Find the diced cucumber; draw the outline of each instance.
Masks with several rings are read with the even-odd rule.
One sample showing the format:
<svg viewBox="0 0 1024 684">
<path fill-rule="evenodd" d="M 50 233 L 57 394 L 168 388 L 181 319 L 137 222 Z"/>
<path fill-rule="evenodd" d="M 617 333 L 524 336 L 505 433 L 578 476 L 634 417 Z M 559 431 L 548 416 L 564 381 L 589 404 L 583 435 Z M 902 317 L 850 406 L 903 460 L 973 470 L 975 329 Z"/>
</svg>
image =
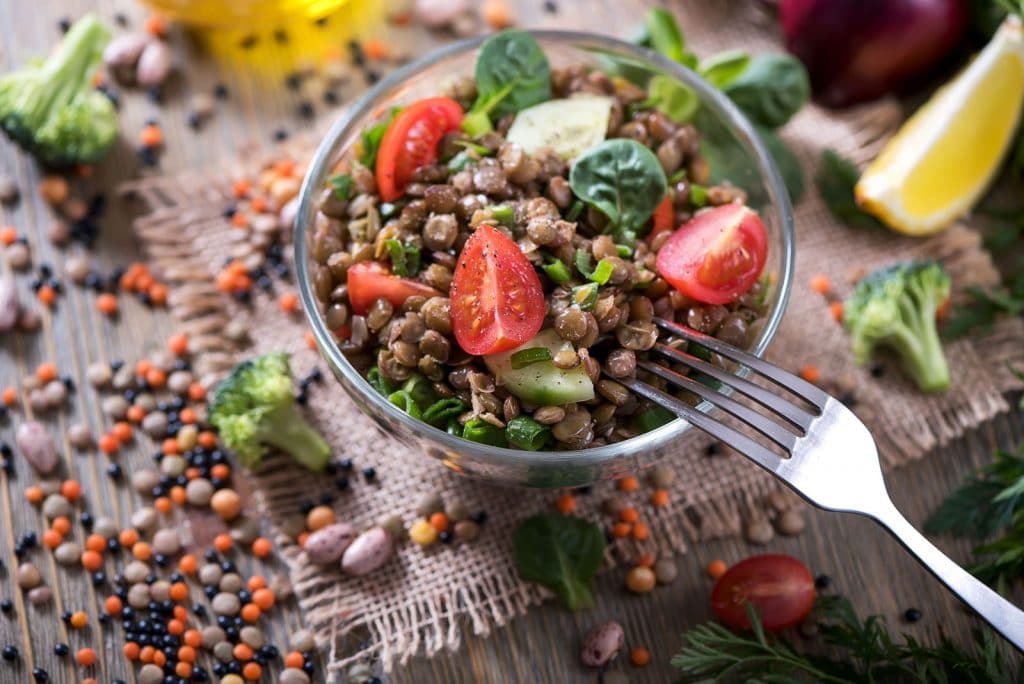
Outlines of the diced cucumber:
<svg viewBox="0 0 1024 684">
<path fill-rule="evenodd" d="M 583 95 L 570 98 L 550 100 L 518 112 L 506 136 L 508 141 L 517 143 L 530 155 L 545 147 L 549 147 L 566 160 L 571 160 L 605 139 L 612 105 L 611 97 L 592 95 Z"/>
<path fill-rule="evenodd" d="M 517 397 L 540 406 L 547 405 L 561 405 L 569 403 L 588 401 L 594 397 L 594 385 L 581 364 L 573 369 L 560 369 L 551 361 L 540 361 L 518 369 L 512 367 L 511 358 L 517 351 L 534 347 L 544 347 L 550 350 L 553 357 L 564 348 L 572 348 L 571 344 L 562 339 L 552 328 L 541 331 L 531 340 L 513 350 L 483 357 L 485 362 L 500 384 Z"/>
</svg>

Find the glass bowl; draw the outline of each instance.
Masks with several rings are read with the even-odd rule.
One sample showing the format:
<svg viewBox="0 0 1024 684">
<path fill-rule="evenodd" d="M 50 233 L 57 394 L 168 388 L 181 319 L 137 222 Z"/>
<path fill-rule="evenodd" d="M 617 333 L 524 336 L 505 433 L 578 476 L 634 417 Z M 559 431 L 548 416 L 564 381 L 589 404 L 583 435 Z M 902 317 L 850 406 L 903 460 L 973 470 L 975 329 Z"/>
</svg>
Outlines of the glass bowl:
<svg viewBox="0 0 1024 684">
<path fill-rule="evenodd" d="M 449 44 L 390 74 L 345 111 L 321 143 L 304 180 L 296 222 L 295 255 L 302 303 L 319 351 L 348 395 L 385 432 L 457 472 L 504 484 L 537 487 L 573 487 L 616 478 L 648 466 L 663 457 L 691 426 L 680 419 L 628 440 L 582 450 L 537 452 L 495 447 L 462 439 L 412 418 L 373 389 L 340 351 L 322 317 L 323 308 L 314 294 L 310 276 L 310 244 L 319 195 L 335 165 L 359 139 L 362 129 L 385 115 L 391 107 L 439 94 L 443 83 L 455 76 L 472 74 L 477 50 L 484 38 L 480 37 Z M 706 153 L 714 175 L 728 173 L 728 180 L 748 192 L 748 204 L 758 211 L 769 233 L 769 251 L 766 271 L 771 277 L 767 299 L 768 313 L 749 348 L 752 353 L 761 355 L 777 330 L 790 291 L 794 256 L 793 209 L 778 169 L 749 121 L 729 100 L 692 71 L 651 51 L 606 36 L 564 31 L 531 31 L 554 67 L 580 62 L 637 80 L 658 76 L 673 79 L 693 90 L 700 103 L 698 127 L 705 141 L 714 141 L 715 155 Z M 699 408 L 708 412 L 712 407 L 706 401 Z"/>
</svg>

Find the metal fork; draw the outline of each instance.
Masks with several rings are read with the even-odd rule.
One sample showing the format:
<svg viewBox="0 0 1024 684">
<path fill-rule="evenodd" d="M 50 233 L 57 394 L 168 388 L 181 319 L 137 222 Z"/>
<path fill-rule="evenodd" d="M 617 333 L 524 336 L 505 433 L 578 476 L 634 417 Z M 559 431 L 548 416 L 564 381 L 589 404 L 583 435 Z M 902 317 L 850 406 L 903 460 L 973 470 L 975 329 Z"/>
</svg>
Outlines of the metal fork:
<svg viewBox="0 0 1024 684">
<path fill-rule="evenodd" d="M 887 529 L 932 573 L 1018 649 L 1024 651 L 1024 612 L 961 568 L 918 532 L 894 506 L 885 486 L 874 440 L 865 425 L 842 403 L 814 385 L 778 367 L 709 336 L 667 320 L 655 318 L 655 323 L 669 334 L 697 344 L 735 362 L 806 401 L 809 409 L 678 348 L 660 342 L 650 351 L 719 381 L 763 407 L 757 410 L 668 367 L 648 361 L 638 361 L 637 367 L 663 379 L 672 385 L 690 391 L 747 424 L 788 455 L 783 458 L 760 442 L 669 394 L 636 379 L 617 380 L 634 392 L 669 410 L 733 448 L 776 476 L 808 501 L 826 510 L 848 512 L 870 517 Z"/>
</svg>

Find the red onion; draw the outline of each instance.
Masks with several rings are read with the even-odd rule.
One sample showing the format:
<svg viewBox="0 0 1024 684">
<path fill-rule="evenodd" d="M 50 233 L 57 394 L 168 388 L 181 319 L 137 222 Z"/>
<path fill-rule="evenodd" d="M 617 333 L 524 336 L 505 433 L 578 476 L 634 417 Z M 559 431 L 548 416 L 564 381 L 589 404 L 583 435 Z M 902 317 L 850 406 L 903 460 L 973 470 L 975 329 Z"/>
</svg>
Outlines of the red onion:
<svg viewBox="0 0 1024 684">
<path fill-rule="evenodd" d="M 780 0 L 780 15 L 788 49 L 807 66 L 816 100 L 828 106 L 843 106 L 872 99 L 901 88 L 936 65 L 961 40 L 968 21 L 967 0 Z"/>
</svg>

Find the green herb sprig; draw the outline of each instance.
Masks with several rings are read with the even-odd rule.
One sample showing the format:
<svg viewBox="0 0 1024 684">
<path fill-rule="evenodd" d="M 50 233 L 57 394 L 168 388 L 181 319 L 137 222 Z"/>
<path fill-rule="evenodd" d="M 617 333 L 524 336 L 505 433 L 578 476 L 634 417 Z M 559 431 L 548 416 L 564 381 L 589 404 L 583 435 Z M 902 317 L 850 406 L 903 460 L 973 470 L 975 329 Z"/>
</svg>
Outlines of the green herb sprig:
<svg viewBox="0 0 1024 684">
<path fill-rule="evenodd" d="M 939 506 L 926 523 L 925 530 L 931 534 L 946 533 L 987 541 L 975 548 L 973 552 L 978 562 L 968 569 L 979 578 L 1002 591 L 1014 580 L 1024 576 L 1024 443 L 1014 452 L 999 451 L 992 462 L 970 476 Z"/>
<path fill-rule="evenodd" d="M 980 684 L 1021 682 L 1024 674 L 1016 668 L 998 638 L 989 630 L 977 631 L 970 647 L 962 648 L 945 638 L 935 647 L 927 646 L 908 636 L 894 637 L 878 615 L 860 619 L 847 599 L 839 597 L 819 597 L 814 610 L 823 644 L 830 651 L 828 656 L 803 653 L 784 638 L 767 634 L 755 609 L 748 607 L 752 628 L 751 632 L 738 634 L 716 623 L 706 623 L 684 633 L 682 650 L 670 662 L 683 673 L 682 682 L 727 684 L 732 683 L 795 684 L 807 682 L 825 682 L 833 684 L 885 684 L 902 682 Z"/>
<path fill-rule="evenodd" d="M 563 599 L 571 610 L 593 606 L 592 581 L 602 561 L 605 542 L 604 534 L 597 525 L 578 517 L 556 514 L 537 514 L 523 521 L 516 530 L 513 540 L 515 564 L 522 579 L 543 585 Z"/>
</svg>

